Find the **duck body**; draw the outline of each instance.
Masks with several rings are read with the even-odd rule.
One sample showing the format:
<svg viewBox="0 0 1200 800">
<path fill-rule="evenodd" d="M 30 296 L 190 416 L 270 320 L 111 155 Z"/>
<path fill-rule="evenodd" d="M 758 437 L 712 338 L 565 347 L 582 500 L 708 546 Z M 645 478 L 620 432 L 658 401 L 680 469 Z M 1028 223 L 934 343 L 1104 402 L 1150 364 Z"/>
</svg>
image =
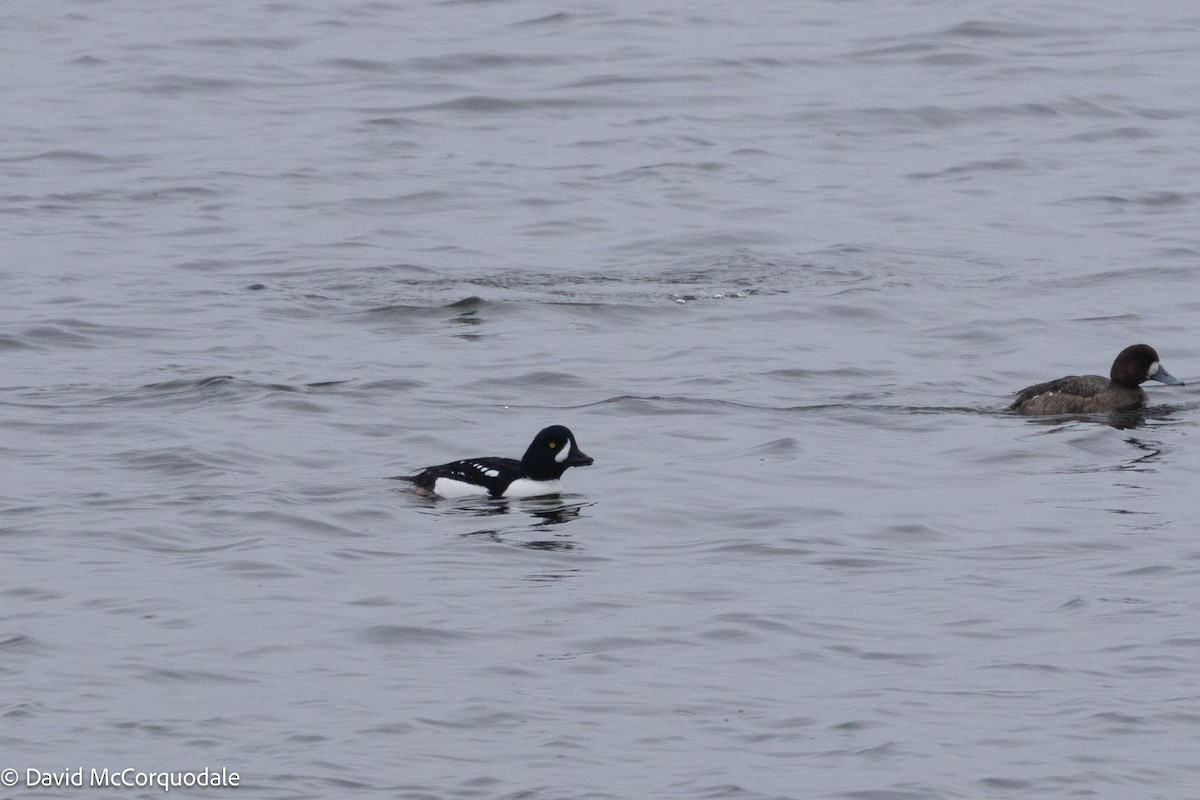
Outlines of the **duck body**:
<svg viewBox="0 0 1200 800">
<path fill-rule="evenodd" d="M 1113 363 L 1109 378 L 1097 375 L 1068 376 L 1028 387 L 1019 392 L 1009 409 L 1027 415 L 1077 414 L 1128 411 L 1144 405 L 1147 396 L 1140 384 L 1150 379 L 1172 385 L 1182 385 L 1183 381 L 1178 380 L 1162 367 L 1157 353 L 1150 345 L 1138 344 L 1123 349 Z"/>
<path fill-rule="evenodd" d="M 571 431 L 564 426 L 556 425 L 540 430 L 521 460 L 495 456 L 466 459 L 428 467 L 413 475 L 400 478 L 411 482 L 420 489 L 440 497 L 453 498 L 488 496 L 495 498 L 517 498 L 549 495 L 561 492 L 561 476 L 569 467 L 591 465 L 595 461 L 579 448 Z"/>
</svg>

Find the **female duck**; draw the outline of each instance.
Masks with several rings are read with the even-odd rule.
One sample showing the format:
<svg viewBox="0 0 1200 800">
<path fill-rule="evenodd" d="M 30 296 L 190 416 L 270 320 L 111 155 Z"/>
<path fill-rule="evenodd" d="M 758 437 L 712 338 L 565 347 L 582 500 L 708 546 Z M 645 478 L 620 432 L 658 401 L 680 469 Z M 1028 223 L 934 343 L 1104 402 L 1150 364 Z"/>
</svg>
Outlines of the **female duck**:
<svg viewBox="0 0 1200 800">
<path fill-rule="evenodd" d="M 1147 344 L 1136 344 L 1122 350 L 1113 362 L 1109 380 L 1097 375 L 1069 376 L 1028 387 L 1020 392 L 1011 406 L 1011 410 L 1030 415 L 1073 414 L 1123 411 L 1136 408 L 1144 404 L 1146 395 L 1139 385 L 1149 379 L 1172 385 L 1183 385 L 1181 381 L 1172 376 L 1161 366 L 1157 352 Z"/>
</svg>

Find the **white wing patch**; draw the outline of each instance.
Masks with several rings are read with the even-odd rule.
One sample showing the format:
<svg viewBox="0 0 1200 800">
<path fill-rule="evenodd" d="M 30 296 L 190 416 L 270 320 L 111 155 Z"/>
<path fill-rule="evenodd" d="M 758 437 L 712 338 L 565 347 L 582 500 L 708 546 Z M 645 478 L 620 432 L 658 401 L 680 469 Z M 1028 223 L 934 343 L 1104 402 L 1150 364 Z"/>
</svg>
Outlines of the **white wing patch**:
<svg viewBox="0 0 1200 800">
<path fill-rule="evenodd" d="M 554 458 L 556 463 L 562 463 L 569 455 L 571 451 L 571 442 L 568 438 L 563 448 Z"/>
<path fill-rule="evenodd" d="M 499 477 L 500 473 L 499 470 L 485 466 L 485 465 L 475 462 L 467 462 L 471 468 L 476 470 L 486 477 L 491 478 Z"/>
</svg>

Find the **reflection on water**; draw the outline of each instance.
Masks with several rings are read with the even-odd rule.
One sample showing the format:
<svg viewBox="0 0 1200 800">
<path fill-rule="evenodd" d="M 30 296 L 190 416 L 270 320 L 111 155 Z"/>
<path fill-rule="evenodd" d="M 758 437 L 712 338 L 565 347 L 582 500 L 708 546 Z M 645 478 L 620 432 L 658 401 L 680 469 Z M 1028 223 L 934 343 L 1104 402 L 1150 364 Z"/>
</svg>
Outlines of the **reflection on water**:
<svg viewBox="0 0 1200 800">
<path fill-rule="evenodd" d="M 564 531 L 556 531 L 553 538 L 529 540 L 522 537 L 532 533 L 545 533 L 556 527 L 581 518 L 583 509 L 594 505 L 594 501 L 565 500 L 559 495 L 521 499 L 478 497 L 455 499 L 439 498 L 420 491 L 406 491 L 422 513 L 440 516 L 489 518 L 512 517 L 511 523 L 502 527 L 495 525 L 459 534 L 464 537 L 485 539 L 494 542 L 536 550 L 563 551 L 574 549 L 575 545 Z"/>
<path fill-rule="evenodd" d="M 593 502 L 577 501 L 563 501 L 561 494 L 534 498 L 507 498 L 473 497 L 448 499 L 434 496 L 422 491 L 409 490 L 408 494 L 426 511 L 436 511 L 440 514 L 485 517 L 513 514 L 527 514 L 539 520 L 533 527 L 543 527 L 568 522 L 579 517 L 583 508 L 593 505 Z"/>
<path fill-rule="evenodd" d="M 1084 414 L 1049 415 L 1045 416 L 1023 417 L 1029 424 L 1053 426 L 1052 432 L 1069 428 L 1071 423 L 1101 423 L 1119 430 L 1126 430 L 1138 428 L 1150 422 L 1168 420 L 1175 408 L 1168 406 L 1158 406 L 1151 408 L 1142 407 L 1125 411 Z"/>
<path fill-rule="evenodd" d="M 592 503 L 580 502 L 572 502 L 564 503 L 557 495 L 548 497 L 524 499 L 494 498 L 473 498 L 468 501 L 444 508 L 447 513 L 456 513 L 474 516 L 491 516 L 513 514 L 527 514 L 541 521 L 535 523 L 535 528 L 565 523 L 579 517 L 582 509 Z"/>
<path fill-rule="evenodd" d="M 507 532 L 496 529 L 481 529 L 460 535 L 464 538 L 478 538 L 500 544 L 512 545 L 532 550 L 551 551 L 567 551 L 575 549 L 576 544 L 564 535 L 560 538 L 545 540 L 522 540 L 511 537 L 511 532 Z"/>
<path fill-rule="evenodd" d="M 1161 443 L 1144 441 L 1135 437 L 1130 437 L 1123 440 L 1144 453 L 1116 467 L 1120 471 L 1138 471 L 1149 472 L 1155 469 L 1154 463 L 1158 461 L 1164 452 Z"/>
<path fill-rule="evenodd" d="M 576 545 L 566 532 L 560 531 L 554 533 L 553 538 L 523 539 L 522 534 L 533 532 L 546 532 L 552 528 L 580 518 L 582 509 L 593 503 L 577 502 L 564 502 L 558 497 L 550 497 L 515 500 L 499 499 L 480 504 L 472 509 L 462 509 L 475 516 L 525 515 L 537 521 L 513 526 L 505 530 L 494 528 L 482 529 L 464 534 L 464 537 L 482 537 L 493 542 L 512 545 L 532 550 L 549 551 L 567 551 L 575 549 Z M 539 579 L 558 579 L 565 576 L 550 577 L 541 575 Z"/>
<path fill-rule="evenodd" d="M 523 540 L 519 538 L 522 533 L 541 531 L 578 519 L 583 508 L 592 503 L 578 502 L 563 503 L 557 496 L 519 500 L 491 499 L 448 510 L 462 512 L 475 516 L 484 517 L 507 515 L 529 515 L 535 522 L 511 526 L 504 530 L 493 528 L 482 529 L 462 534 L 466 537 L 482 537 L 498 543 L 511 544 L 535 550 L 557 550 L 562 551 L 574 549 L 575 545 L 564 532 L 558 532 L 553 539 Z"/>
</svg>

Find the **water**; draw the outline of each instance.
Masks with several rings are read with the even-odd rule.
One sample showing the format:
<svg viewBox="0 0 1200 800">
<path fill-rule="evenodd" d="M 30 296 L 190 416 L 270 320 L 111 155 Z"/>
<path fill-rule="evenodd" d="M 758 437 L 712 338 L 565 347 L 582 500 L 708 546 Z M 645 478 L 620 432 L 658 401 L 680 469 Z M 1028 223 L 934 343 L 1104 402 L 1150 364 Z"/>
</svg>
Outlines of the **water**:
<svg viewBox="0 0 1200 800">
<path fill-rule="evenodd" d="M 150 15 L 144 4 L 115 1 L 4 5 L 0 303 L 0 539 L 4 544 L 0 767 L 20 770 L 13 797 L 110 796 L 112 788 L 27 788 L 25 770 L 237 770 L 239 789 L 174 791 L 187 796 L 457 798 L 1192 798 L 1200 781 L 1197 575 L 1196 343 L 1197 13 L 1188 4 L 777 3 L 612 6 L 534 2 L 173 4 Z M 454 457 L 520 454 L 539 427 L 568 423 L 596 465 L 567 472 L 563 497 L 507 503 L 426 501 L 385 478 Z M 1066 372 L 1105 372 L 1118 349 L 1149 341 L 1188 387 L 1151 386 L 1148 413 L 1133 420 L 1028 420 L 1004 413 L 1009 392 Z"/>
</svg>

